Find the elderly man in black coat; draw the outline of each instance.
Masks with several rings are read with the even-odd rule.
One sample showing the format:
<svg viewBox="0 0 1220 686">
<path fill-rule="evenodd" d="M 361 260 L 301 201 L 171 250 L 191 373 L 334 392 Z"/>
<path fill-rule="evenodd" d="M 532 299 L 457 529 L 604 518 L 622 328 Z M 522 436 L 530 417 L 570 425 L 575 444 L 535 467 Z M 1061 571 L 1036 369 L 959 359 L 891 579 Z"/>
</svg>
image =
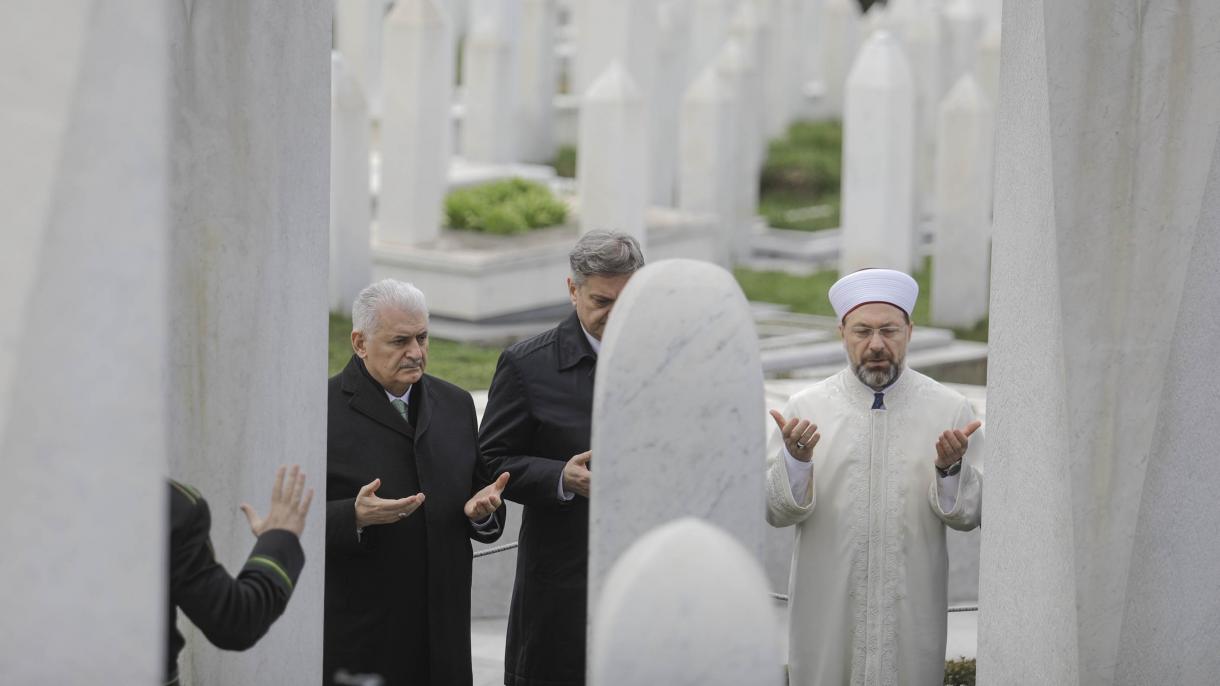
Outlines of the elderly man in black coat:
<svg viewBox="0 0 1220 686">
<path fill-rule="evenodd" d="M 583 235 L 569 255 L 571 275 L 566 282 L 575 311 L 555 328 L 507 348 L 499 359 L 480 431 L 480 446 L 492 473 L 512 475 L 503 497 L 524 504 L 515 580 L 507 634 L 504 683 L 509 686 L 576 686 L 585 683 L 585 659 L 590 443 L 595 364 L 605 326 L 618 295 L 633 273 L 645 264 L 637 240 L 625 234 L 597 231 Z"/>
<path fill-rule="evenodd" d="M 505 522 L 500 496 L 509 477 L 492 482 L 478 455 L 476 415 L 471 395 L 458 387 L 426 374 L 428 316 L 423 294 L 412 285 L 387 278 L 361 291 L 353 306 L 353 357 L 343 371 L 330 379 L 328 395 L 328 454 L 324 674 L 327 684 L 339 673 L 379 675 L 386 686 L 460 686 L 472 684 L 470 633 L 471 539 L 490 543 L 498 538 Z"/>
</svg>

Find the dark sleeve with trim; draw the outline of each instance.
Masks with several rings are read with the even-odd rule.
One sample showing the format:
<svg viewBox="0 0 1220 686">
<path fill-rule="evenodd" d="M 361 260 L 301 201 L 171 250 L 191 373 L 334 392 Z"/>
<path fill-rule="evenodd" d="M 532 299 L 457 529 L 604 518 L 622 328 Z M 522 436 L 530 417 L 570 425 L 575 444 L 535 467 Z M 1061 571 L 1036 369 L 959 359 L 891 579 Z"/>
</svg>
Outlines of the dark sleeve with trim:
<svg viewBox="0 0 1220 686">
<path fill-rule="evenodd" d="M 479 435 L 480 449 L 489 478 L 493 479 L 503 472 L 510 472 L 510 478 L 503 495 L 508 499 L 530 506 L 556 506 L 567 505 L 558 497 L 560 482 L 566 461 L 524 454 L 530 447 L 537 424 L 532 412 L 526 387 L 520 375 L 520 371 L 511 351 L 507 350 L 501 354 L 490 387 Z"/>
<path fill-rule="evenodd" d="M 304 554 L 296 534 L 280 529 L 270 530 L 260 536 L 240 573 L 235 579 L 216 561 L 210 539 L 210 514 L 206 501 L 199 497 L 189 508 L 181 525 L 176 521 L 171 537 L 171 599 L 215 646 L 229 650 L 245 650 L 254 645 L 284 611 L 304 564 Z"/>
</svg>

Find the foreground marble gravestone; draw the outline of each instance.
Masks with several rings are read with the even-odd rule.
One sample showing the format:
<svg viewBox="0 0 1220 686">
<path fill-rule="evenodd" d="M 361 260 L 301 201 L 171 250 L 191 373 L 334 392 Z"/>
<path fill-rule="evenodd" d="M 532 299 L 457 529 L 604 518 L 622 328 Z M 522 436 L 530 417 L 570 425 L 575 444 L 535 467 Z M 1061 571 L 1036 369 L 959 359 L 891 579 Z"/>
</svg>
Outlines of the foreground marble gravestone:
<svg viewBox="0 0 1220 686">
<path fill-rule="evenodd" d="M 590 681 L 593 686 L 628 684 L 653 684 L 669 686 L 723 686 L 783 684 L 780 638 L 763 571 L 751 552 L 723 530 L 698 518 L 685 518 L 656 527 L 628 549 L 611 571 L 596 611 L 595 640 L 591 647 Z"/>
<path fill-rule="evenodd" d="M 698 516 L 720 526 L 758 556 L 762 539 L 765 436 L 760 418 L 765 411 L 757 338 L 747 302 L 730 273 L 709 263 L 671 259 L 648 266 L 635 275 L 621 294 L 604 336 L 595 385 L 592 442 L 594 476 L 590 501 L 589 604 L 592 609 L 611 566 L 637 538 L 661 523 L 684 516 Z"/>
</svg>

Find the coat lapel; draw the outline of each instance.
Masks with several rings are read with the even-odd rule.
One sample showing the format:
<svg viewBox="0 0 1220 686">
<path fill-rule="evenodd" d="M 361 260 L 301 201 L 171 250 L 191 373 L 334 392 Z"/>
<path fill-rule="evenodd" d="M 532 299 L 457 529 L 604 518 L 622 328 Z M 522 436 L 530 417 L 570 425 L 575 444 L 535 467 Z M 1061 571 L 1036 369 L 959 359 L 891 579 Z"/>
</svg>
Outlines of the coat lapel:
<svg viewBox="0 0 1220 686">
<path fill-rule="evenodd" d="M 349 406 L 358 412 L 381 424 L 410 438 L 414 437 L 415 433 L 410 425 L 403 419 L 389 402 L 383 389 L 366 375 L 358 358 L 354 354 L 342 373 L 341 380 L 343 392 L 349 395 Z M 420 411 L 428 407 L 426 402 Z"/>
</svg>

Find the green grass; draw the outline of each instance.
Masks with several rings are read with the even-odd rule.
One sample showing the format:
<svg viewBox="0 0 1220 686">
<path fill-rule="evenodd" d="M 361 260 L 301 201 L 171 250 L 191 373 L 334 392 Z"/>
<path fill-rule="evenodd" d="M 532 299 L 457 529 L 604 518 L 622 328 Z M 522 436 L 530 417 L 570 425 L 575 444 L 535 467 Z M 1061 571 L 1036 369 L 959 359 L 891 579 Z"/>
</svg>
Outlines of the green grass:
<svg viewBox="0 0 1220 686">
<path fill-rule="evenodd" d="M 426 372 L 455 384 L 469 391 L 484 390 L 489 387 L 501 349 L 497 347 L 489 347 L 466 344 L 442 339 L 430 338 Z M 343 315 L 331 314 L 329 324 L 329 374 L 333 375 L 339 372 L 348 362 L 352 354 L 350 338 L 351 320 Z"/>
<path fill-rule="evenodd" d="M 737 267 L 733 272 L 746 297 L 752 301 L 775 303 L 789 306 L 793 312 L 834 317 L 834 312 L 827 297 L 828 290 L 839 277 L 837 270 L 820 271 L 808 276 L 797 276 L 775 271 L 756 271 Z M 923 267 L 913 275 L 920 287 L 920 294 L 912 319 L 917 325 L 928 326 L 928 295 L 930 291 L 930 260 L 925 260 Z M 953 329 L 956 338 L 983 342 L 987 342 L 988 320 L 984 319 L 971 328 Z"/>
<path fill-rule="evenodd" d="M 770 142 L 759 180 L 760 188 L 759 210 L 771 227 L 813 231 L 839 226 L 839 200 L 841 177 L 842 128 L 838 121 L 795 122 L 783 137 Z M 810 208 L 825 208 L 821 216 Z"/>
</svg>

